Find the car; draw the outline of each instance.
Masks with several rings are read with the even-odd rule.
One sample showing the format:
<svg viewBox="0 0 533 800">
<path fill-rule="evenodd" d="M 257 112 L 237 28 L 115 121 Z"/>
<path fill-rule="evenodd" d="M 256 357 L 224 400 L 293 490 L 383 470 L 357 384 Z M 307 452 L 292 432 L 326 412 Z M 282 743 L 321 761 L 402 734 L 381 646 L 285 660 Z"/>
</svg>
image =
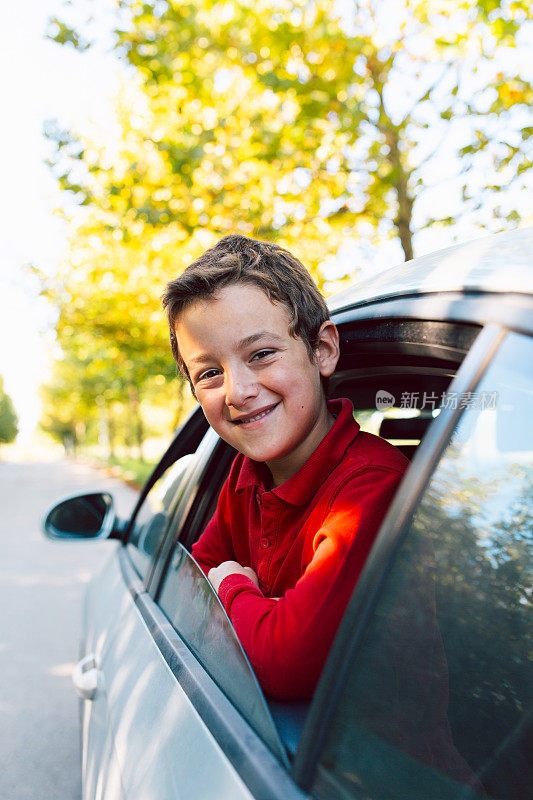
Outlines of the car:
<svg viewBox="0 0 533 800">
<path fill-rule="evenodd" d="M 45 534 L 51 539 L 109 539 L 109 559 L 87 588 L 81 657 L 72 679 L 82 699 L 83 800 L 255 799 L 290 800 L 464 800 L 468 798 L 527 800 L 533 787 L 531 646 L 531 551 L 533 504 L 533 229 L 520 229 L 448 248 L 398 266 L 342 291 L 328 302 L 341 336 L 341 357 L 330 384 L 330 396 L 351 398 L 360 426 L 389 440 L 406 454 L 411 463 L 385 518 L 350 601 L 311 703 L 277 703 L 264 695 L 221 603 L 189 552 L 213 512 L 235 453 L 209 428 L 199 407 L 186 419 L 145 486 L 129 521 L 117 518 L 111 494 L 88 494 L 59 501 L 43 519 Z"/>
</svg>

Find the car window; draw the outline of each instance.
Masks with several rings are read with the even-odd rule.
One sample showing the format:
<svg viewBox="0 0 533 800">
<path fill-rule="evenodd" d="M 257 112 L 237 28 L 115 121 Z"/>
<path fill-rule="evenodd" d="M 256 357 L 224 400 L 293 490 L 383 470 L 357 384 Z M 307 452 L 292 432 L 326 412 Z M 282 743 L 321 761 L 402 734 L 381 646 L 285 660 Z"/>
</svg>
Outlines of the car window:
<svg viewBox="0 0 533 800">
<path fill-rule="evenodd" d="M 470 798 L 525 799 L 530 796 L 533 777 L 531 762 L 533 701 L 528 655 L 532 646 L 531 587 L 533 508 L 533 339 L 509 333 L 476 392 L 471 397 L 403 539 L 357 651 L 323 750 L 313 792 L 317 798 L 358 798 L 368 800 L 446 800 Z"/>
<path fill-rule="evenodd" d="M 410 406 L 401 407 L 391 406 L 379 409 L 354 409 L 354 417 L 360 426 L 361 430 L 377 435 L 385 439 L 398 448 L 407 458 L 412 459 L 417 448 L 428 429 L 434 417 L 438 415 L 440 408 L 437 404 L 432 408 L 427 409 L 423 406 L 420 410 L 416 405 L 416 398 Z"/>
<path fill-rule="evenodd" d="M 147 573 L 153 557 L 157 551 L 161 540 L 165 532 L 171 508 L 178 501 L 184 487 L 184 476 L 187 468 L 193 458 L 193 454 L 188 454 L 183 456 L 170 466 L 155 483 L 150 490 L 137 514 L 128 538 L 127 548 L 131 559 L 140 576 L 144 578 Z"/>
<path fill-rule="evenodd" d="M 175 548 L 159 599 L 159 604 L 177 632 L 221 689 L 265 742 L 282 761 L 286 763 L 286 757 L 264 697 L 250 664 L 217 595 L 201 569 L 179 542 Z"/>
<path fill-rule="evenodd" d="M 454 373 L 451 367 L 446 370 L 436 370 L 438 374 L 432 374 L 430 367 L 425 366 L 425 372 L 396 374 L 391 366 L 390 373 L 382 376 L 362 375 L 355 377 L 347 371 L 344 372 L 344 380 L 336 386 L 333 396 L 340 397 L 348 397 L 353 403 L 355 418 L 362 430 L 384 438 L 399 449 L 408 459 L 412 459 L 418 446 L 428 430 L 431 423 L 443 407 L 453 407 L 458 401 L 457 395 L 448 390 Z"/>
</svg>

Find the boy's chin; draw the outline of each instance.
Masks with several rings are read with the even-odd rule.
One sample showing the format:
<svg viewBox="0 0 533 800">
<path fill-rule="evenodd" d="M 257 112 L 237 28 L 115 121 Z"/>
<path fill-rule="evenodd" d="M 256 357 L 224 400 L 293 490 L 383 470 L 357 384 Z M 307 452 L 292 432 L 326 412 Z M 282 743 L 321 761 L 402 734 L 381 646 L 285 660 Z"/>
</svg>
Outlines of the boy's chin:
<svg viewBox="0 0 533 800">
<path fill-rule="evenodd" d="M 276 459 L 277 455 L 275 452 L 266 452 L 263 450 L 258 450 L 246 448 L 242 448 L 238 451 L 252 460 L 259 463 L 266 463 Z"/>
<path fill-rule="evenodd" d="M 275 461 L 283 458 L 287 455 L 286 448 L 281 447 L 263 446 L 249 447 L 242 444 L 242 442 L 229 443 L 242 454 L 255 462 L 268 464 L 268 462 Z"/>
</svg>

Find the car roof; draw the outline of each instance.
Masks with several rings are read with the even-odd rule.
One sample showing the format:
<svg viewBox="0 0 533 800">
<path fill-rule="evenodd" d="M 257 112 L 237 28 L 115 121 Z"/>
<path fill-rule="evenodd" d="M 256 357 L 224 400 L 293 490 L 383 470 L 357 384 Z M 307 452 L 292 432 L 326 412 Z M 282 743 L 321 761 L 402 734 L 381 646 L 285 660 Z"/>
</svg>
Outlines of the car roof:
<svg viewBox="0 0 533 800">
<path fill-rule="evenodd" d="M 445 292 L 514 293 L 533 295 L 533 227 L 528 227 L 483 238 L 444 249 L 401 264 L 343 290 L 328 299 L 328 306 L 332 313 L 351 307 L 404 296 L 436 294 Z"/>
</svg>

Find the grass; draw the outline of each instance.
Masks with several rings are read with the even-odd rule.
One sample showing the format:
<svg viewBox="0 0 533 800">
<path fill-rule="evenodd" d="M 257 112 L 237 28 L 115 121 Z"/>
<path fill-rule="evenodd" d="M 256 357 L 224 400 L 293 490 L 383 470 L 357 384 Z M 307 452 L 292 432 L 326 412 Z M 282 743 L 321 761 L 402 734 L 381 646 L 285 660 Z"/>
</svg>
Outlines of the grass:
<svg viewBox="0 0 533 800">
<path fill-rule="evenodd" d="M 101 460 L 101 462 L 111 467 L 114 473 L 136 487 L 141 489 L 144 484 L 158 462 L 157 460 L 152 461 L 148 460 L 144 461 L 140 461 L 139 459 L 123 457 L 114 457 L 107 460 Z"/>
</svg>

